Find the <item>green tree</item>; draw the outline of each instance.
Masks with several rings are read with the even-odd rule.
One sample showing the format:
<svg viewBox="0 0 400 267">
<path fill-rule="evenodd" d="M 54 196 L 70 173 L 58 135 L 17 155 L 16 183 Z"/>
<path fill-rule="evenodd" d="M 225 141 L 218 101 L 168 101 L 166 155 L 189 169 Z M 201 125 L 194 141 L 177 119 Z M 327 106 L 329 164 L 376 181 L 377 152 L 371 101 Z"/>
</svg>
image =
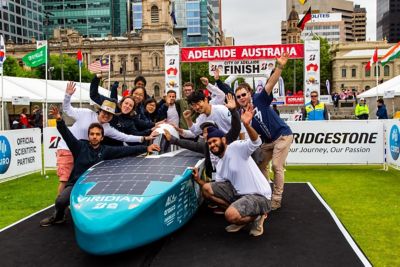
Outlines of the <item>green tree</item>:
<svg viewBox="0 0 400 267">
<path fill-rule="evenodd" d="M 30 70 L 26 70 L 22 67 L 19 64 L 17 59 L 11 56 L 7 56 L 6 60 L 4 63 L 3 67 L 4 75 L 9 76 L 21 77 L 36 78 L 40 78 L 40 71 L 39 73 L 36 69 Z"/>
<path fill-rule="evenodd" d="M 182 78 L 182 83 L 189 82 L 189 81 L 193 83 L 195 88 L 194 89 L 204 88 L 204 85 L 200 82 L 200 77 L 206 77 L 211 81 L 211 77 L 212 79 L 214 78 L 209 76 L 208 66 L 208 62 L 199 62 L 193 63 L 185 62 L 181 64 Z"/>
<path fill-rule="evenodd" d="M 63 66 L 64 80 L 75 81 L 79 81 L 79 67 L 76 58 L 69 57 L 68 55 L 63 55 L 62 60 L 60 55 L 51 55 L 49 65 L 53 68 L 51 72 L 51 80 L 61 80 L 62 76 L 61 74 Z M 93 79 L 93 74 L 89 72 L 89 71 L 84 64 L 82 67 L 82 82 L 89 82 Z M 44 71 L 44 69 L 41 70 Z"/>
<path fill-rule="evenodd" d="M 304 59 L 290 59 L 284 69 L 281 76 L 284 80 L 285 84 L 285 89 L 294 92 L 293 87 L 295 86 L 296 91 L 303 90 L 304 80 Z M 320 80 L 321 94 L 327 94 L 326 85 L 326 80 L 331 81 L 332 77 L 332 57 L 330 51 L 330 46 L 328 42 L 325 38 L 319 37 L 314 37 L 313 40 L 320 39 Z"/>
</svg>

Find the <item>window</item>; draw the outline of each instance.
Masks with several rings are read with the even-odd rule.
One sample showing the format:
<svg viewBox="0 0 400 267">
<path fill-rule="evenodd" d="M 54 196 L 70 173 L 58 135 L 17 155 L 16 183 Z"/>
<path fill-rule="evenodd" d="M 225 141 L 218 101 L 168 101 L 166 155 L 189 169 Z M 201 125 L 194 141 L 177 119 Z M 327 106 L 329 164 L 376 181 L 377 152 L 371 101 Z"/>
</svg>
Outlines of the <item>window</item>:
<svg viewBox="0 0 400 267">
<path fill-rule="evenodd" d="M 159 68 L 160 64 L 160 57 L 158 53 L 153 53 L 152 58 L 152 62 L 153 68 Z"/>
<path fill-rule="evenodd" d="M 351 71 L 352 78 L 355 78 L 356 76 L 356 69 L 354 68 L 352 68 Z"/>
<path fill-rule="evenodd" d="M 368 71 L 366 68 L 365 73 L 365 77 L 370 77 L 371 76 L 371 72 L 369 68 Z"/>
<path fill-rule="evenodd" d="M 384 76 L 390 76 L 390 68 L 387 64 L 385 67 L 384 65 Z"/>
<path fill-rule="evenodd" d="M 378 75 L 377 75 L 376 68 L 375 66 L 374 68 L 374 74 L 375 78 L 377 76 L 379 77 L 381 74 L 380 66 L 377 67 L 378 71 Z"/>
<path fill-rule="evenodd" d="M 154 97 L 160 97 L 160 87 L 157 85 L 155 85 L 154 88 Z"/>
<path fill-rule="evenodd" d="M 342 76 L 341 74 L 342 78 L 346 78 L 347 74 L 346 70 L 347 72 L 346 68 L 342 68 Z"/>
<path fill-rule="evenodd" d="M 154 5 L 154 6 L 151 7 L 151 22 L 154 23 L 159 23 L 159 12 L 158 7 Z"/>
<path fill-rule="evenodd" d="M 139 71 L 139 61 L 138 57 L 134 57 L 134 62 L 133 60 L 134 67 L 134 71 Z"/>
</svg>

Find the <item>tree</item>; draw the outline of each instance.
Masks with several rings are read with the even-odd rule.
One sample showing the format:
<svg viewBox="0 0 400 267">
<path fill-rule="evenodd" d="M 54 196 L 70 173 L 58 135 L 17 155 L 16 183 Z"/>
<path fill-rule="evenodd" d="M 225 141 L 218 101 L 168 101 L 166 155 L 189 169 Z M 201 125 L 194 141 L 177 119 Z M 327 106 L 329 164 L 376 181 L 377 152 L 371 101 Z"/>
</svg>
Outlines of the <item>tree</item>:
<svg viewBox="0 0 400 267">
<path fill-rule="evenodd" d="M 208 67 L 208 62 L 199 62 L 193 63 L 185 62 L 181 64 L 182 77 L 182 81 L 183 83 L 191 81 L 194 85 L 194 89 L 204 88 L 204 85 L 200 82 L 200 77 L 207 77 L 211 82 L 211 78 L 209 74 Z"/>
<path fill-rule="evenodd" d="M 4 75 L 9 76 L 21 77 L 36 78 L 40 78 L 40 72 L 34 69 L 35 70 L 26 70 L 22 67 L 20 66 L 18 62 L 15 58 L 11 56 L 7 56 L 6 60 L 4 63 L 3 67 Z"/>
</svg>

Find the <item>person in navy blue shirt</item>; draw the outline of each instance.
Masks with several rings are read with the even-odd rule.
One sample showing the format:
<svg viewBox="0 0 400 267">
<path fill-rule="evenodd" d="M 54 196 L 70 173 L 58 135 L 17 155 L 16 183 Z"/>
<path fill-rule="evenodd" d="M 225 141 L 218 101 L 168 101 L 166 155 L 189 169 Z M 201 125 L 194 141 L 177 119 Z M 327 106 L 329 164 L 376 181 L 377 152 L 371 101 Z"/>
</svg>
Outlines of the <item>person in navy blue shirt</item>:
<svg viewBox="0 0 400 267">
<path fill-rule="evenodd" d="M 263 142 L 261 146 L 261 158 L 258 165 L 264 175 L 268 178 L 268 173 L 267 166 L 272 159 L 272 167 L 274 174 L 274 182 L 272 198 L 272 210 L 280 208 L 284 186 L 284 166 L 293 138 L 292 132 L 288 125 L 283 121 L 271 107 L 271 103 L 273 99 L 272 89 L 278 81 L 284 67 L 288 60 L 288 53 L 283 53 L 281 57 L 277 59 L 277 63 L 275 68 L 262 91 L 251 96 L 252 90 L 249 85 L 245 83 L 241 84 L 236 88 L 235 93 L 239 105 L 244 109 L 253 104 L 255 113 L 252 122 L 252 126 L 260 135 Z"/>
<path fill-rule="evenodd" d="M 377 101 L 377 106 L 378 108 L 376 113 L 377 119 L 388 119 L 388 116 L 386 107 L 382 98 L 379 98 Z"/>
</svg>

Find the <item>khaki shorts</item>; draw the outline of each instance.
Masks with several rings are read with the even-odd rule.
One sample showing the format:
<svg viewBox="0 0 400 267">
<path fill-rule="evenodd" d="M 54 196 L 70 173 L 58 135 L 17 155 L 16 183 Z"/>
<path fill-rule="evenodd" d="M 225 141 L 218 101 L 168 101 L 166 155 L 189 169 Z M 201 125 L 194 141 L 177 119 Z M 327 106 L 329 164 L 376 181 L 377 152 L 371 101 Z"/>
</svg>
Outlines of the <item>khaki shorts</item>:
<svg viewBox="0 0 400 267">
<path fill-rule="evenodd" d="M 60 149 L 58 150 L 57 151 L 57 173 L 60 182 L 67 182 L 71 173 L 73 166 L 74 162 L 72 153 L 68 150 L 64 149 Z"/>
</svg>

